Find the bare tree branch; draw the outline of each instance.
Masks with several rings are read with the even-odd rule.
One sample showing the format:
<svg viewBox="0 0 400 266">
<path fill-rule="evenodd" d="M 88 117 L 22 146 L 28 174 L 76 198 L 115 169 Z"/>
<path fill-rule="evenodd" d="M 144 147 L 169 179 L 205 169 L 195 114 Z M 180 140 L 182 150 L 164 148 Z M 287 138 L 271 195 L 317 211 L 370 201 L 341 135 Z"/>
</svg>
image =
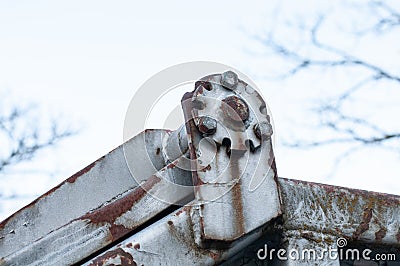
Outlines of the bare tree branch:
<svg viewBox="0 0 400 266">
<path fill-rule="evenodd" d="M 60 141 L 76 133 L 77 132 L 67 129 L 62 129 L 58 123 L 54 121 L 50 122 L 49 126 L 37 124 L 32 128 L 29 127 L 27 121 L 32 118 L 32 115 L 34 111 L 32 108 L 22 108 L 14 106 L 8 113 L 0 114 L 0 140 L 2 145 L 0 156 L 0 173 L 8 167 L 14 166 L 22 162 L 31 160 L 36 156 L 39 151 L 52 146 L 56 144 Z"/>
<path fill-rule="evenodd" d="M 364 35 L 372 32 L 380 34 L 384 33 L 391 30 L 395 27 L 400 26 L 400 12 L 396 10 L 385 2 L 381 1 L 371 1 L 370 6 L 376 17 L 373 25 L 365 29 L 361 30 L 356 33 L 359 35 Z"/>
<path fill-rule="evenodd" d="M 286 79 L 305 71 L 311 72 L 316 68 L 323 70 L 332 70 L 340 68 L 347 68 L 358 69 L 364 76 L 327 103 L 320 100 L 319 107 L 315 110 L 319 118 L 321 127 L 335 133 L 333 137 L 325 139 L 318 139 L 314 141 L 310 141 L 298 140 L 292 143 L 286 143 L 291 147 L 307 148 L 341 143 L 346 144 L 377 145 L 382 145 L 396 139 L 400 139 L 400 130 L 392 132 L 383 129 L 376 123 L 354 115 L 346 113 L 343 108 L 344 104 L 350 102 L 357 92 L 361 91 L 374 82 L 390 82 L 400 89 L 400 76 L 396 72 L 357 56 L 347 51 L 325 42 L 320 37 L 327 19 L 326 14 L 318 17 L 312 27 L 304 29 L 307 36 L 307 51 L 313 51 L 311 56 L 299 50 L 277 40 L 273 33 L 269 33 L 266 38 L 260 37 L 255 38 L 275 54 L 285 61 L 290 63 L 292 67 L 278 78 Z M 381 1 L 369 1 L 370 8 L 374 10 L 375 17 L 368 20 L 375 21 L 373 27 L 367 29 L 370 31 L 378 31 L 383 34 L 382 28 L 386 33 L 400 25 L 400 13 L 392 7 Z M 355 34 L 353 38 L 359 38 L 359 35 Z"/>
</svg>

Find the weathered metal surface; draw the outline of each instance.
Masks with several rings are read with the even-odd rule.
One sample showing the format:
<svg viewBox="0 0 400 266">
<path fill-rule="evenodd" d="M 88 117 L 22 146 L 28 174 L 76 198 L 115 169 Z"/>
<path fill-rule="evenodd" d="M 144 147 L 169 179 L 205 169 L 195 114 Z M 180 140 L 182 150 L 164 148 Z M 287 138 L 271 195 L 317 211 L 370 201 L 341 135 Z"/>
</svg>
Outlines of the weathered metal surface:
<svg viewBox="0 0 400 266">
<path fill-rule="evenodd" d="M 196 209 L 193 222 L 199 224 L 199 234 L 196 238 L 198 244 L 204 247 L 216 245 L 229 246 L 231 242 L 257 228 L 280 214 L 280 206 L 278 190 L 276 169 L 273 165 L 274 161 L 271 138 L 257 136 L 254 129 L 259 124 L 269 124 L 269 118 L 265 111 L 261 112 L 266 105 L 256 91 L 237 78 L 236 74 L 232 72 L 227 72 L 221 75 L 213 75 L 203 78 L 192 93 L 183 98 L 182 105 L 188 105 L 184 109 L 185 118 L 187 122 L 187 128 L 190 153 L 193 164 L 192 169 L 198 169 L 193 175 L 196 199 L 201 208 Z M 211 160 L 204 160 L 204 154 L 211 154 Z M 263 204 L 263 211 L 259 210 Z"/>
<path fill-rule="evenodd" d="M 198 228 L 193 225 L 191 217 L 193 215 L 192 211 L 194 207 L 190 206 L 186 206 L 160 220 L 134 235 L 112 248 L 111 248 L 95 258 L 83 264 L 87 266 L 126 265 L 215 265 L 228 259 L 262 236 L 265 232 L 265 227 L 260 228 L 236 241 L 229 249 L 202 249 L 195 244 L 195 235 L 194 231 Z M 120 262 L 127 261 L 132 264 L 124 264 Z"/>
<path fill-rule="evenodd" d="M 168 137 L 164 138 L 163 145 L 163 149 L 162 149 L 165 161 L 170 162 L 174 161 L 176 159 L 181 157 L 185 154 L 188 153 L 188 143 L 185 125 L 183 125 L 171 133 Z"/>
<path fill-rule="evenodd" d="M 345 238 L 351 241 L 356 241 L 368 243 L 385 244 L 400 247 L 400 196 L 346 188 L 321 184 L 280 178 L 279 183 L 283 200 L 284 222 L 284 227 L 288 230 L 305 230 L 317 232 Z"/>
<path fill-rule="evenodd" d="M 95 209 L 115 199 L 138 185 L 132 177 L 125 160 L 123 149 L 139 149 L 143 142 L 145 135 L 147 140 L 145 148 L 149 151 L 154 151 L 154 156 L 146 157 L 140 153 L 136 154 L 137 161 L 140 165 L 140 173 L 146 179 L 157 171 L 153 169 L 161 169 L 166 163 L 161 153 L 157 154 L 157 150 L 162 148 L 162 140 L 171 133 L 165 130 L 147 130 L 140 134 L 88 166 L 40 197 L 30 204 L 14 214 L 0 224 L 0 257 L 5 257 L 10 254 L 14 254 L 25 247 L 29 248 L 34 241 L 44 238 L 51 232 Z M 83 227 L 88 225 L 82 224 Z"/>
<path fill-rule="evenodd" d="M 19 250 L 15 253 L 3 258 L 4 262 L 8 265 L 68 265 L 76 263 L 109 244 L 114 242 L 166 209 L 174 202 L 188 202 L 192 200 L 193 191 L 190 186 L 185 190 L 186 194 L 176 193 L 171 189 L 171 180 L 175 178 L 176 173 L 174 167 L 166 166 L 150 178 L 140 186 L 118 197 L 111 202 L 78 218 L 32 243 L 28 246 Z M 155 196 L 166 193 L 170 193 L 169 198 L 169 203 L 162 202 Z M 178 177 L 190 181 L 190 172 L 185 175 L 180 172 Z"/>
</svg>

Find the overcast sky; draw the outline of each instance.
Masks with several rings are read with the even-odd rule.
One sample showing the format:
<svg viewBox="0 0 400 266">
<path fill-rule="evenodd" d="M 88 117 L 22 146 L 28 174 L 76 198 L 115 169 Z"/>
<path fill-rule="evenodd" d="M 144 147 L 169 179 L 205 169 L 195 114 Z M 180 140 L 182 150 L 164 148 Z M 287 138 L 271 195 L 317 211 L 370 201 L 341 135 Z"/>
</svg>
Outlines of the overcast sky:
<svg viewBox="0 0 400 266">
<path fill-rule="evenodd" d="M 296 11 L 314 15 L 313 10 L 321 7 L 329 10 L 332 6 L 315 1 L 309 1 L 298 4 L 276 1 L 249 1 L 244 5 L 238 5 L 230 1 L 140 1 L 57 1 L 44 0 L 40 1 L 0 1 L 0 95 L 18 103 L 36 103 L 45 116 L 57 117 L 62 123 L 68 123 L 79 129 L 79 134 L 63 142 L 55 148 L 40 153 L 33 162 L 1 177 L 0 187 L 5 195 L 18 194 L 26 195 L 19 199 L 0 202 L 0 219 L 4 218 L 82 168 L 122 143 L 123 123 L 127 107 L 137 88 L 154 74 L 169 66 L 188 61 L 205 60 L 218 62 L 233 66 L 250 76 L 259 87 L 271 109 L 275 124 L 277 166 L 279 176 L 398 194 L 400 186 L 396 179 L 399 173 L 399 156 L 382 149 L 368 151 L 351 156 L 331 177 L 331 166 L 337 155 L 334 148 L 323 148 L 315 150 L 296 150 L 282 146 L 280 139 L 293 136 L 307 118 L 310 102 L 306 101 L 316 92 L 300 90 L 312 82 L 316 82 L 312 78 L 294 82 L 268 80 L 266 70 L 277 68 L 252 37 L 274 27 L 278 17 L 282 19 Z M 171 103 L 170 112 L 180 100 L 178 96 L 175 103 Z M 164 127 L 162 123 L 153 127 Z M 276 10 L 285 11 L 277 14 Z"/>
</svg>

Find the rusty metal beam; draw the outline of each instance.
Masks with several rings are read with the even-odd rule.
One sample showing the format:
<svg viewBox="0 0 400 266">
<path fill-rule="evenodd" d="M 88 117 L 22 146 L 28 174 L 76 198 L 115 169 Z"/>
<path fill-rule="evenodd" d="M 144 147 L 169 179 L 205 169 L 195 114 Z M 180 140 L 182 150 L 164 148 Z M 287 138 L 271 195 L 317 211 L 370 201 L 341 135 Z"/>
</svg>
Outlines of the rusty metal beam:
<svg viewBox="0 0 400 266">
<path fill-rule="evenodd" d="M 358 241 L 367 243 L 384 244 L 400 247 L 400 196 L 328 185 L 303 181 L 279 178 L 279 184 L 283 200 L 284 216 L 284 227 L 288 230 L 309 231 L 318 232 L 340 237 L 344 237 L 350 241 Z M 317 241 L 322 239 L 314 239 Z"/>
<path fill-rule="evenodd" d="M 150 202 L 140 203 L 150 197 L 140 188 L 132 177 L 128 164 L 123 153 L 130 149 L 134 149 L 137 153 L 136 158 L 140 166 L 138 173 L 144 181 L 165 166 L 167 162 L 163 155 L 163 140 L 172 133 L 166 130 L 147 130 L 120 146 L 80 171 L 11 216 L 0 224 L 0 258 L 11 257 L 15 258 L 20 254 L 38 253 L 32 249 L 33 245 L 37 246 L 39 250 L 46 252 L 53 248 L 50 239 L 62 238 L 62 234 L 68 235 L 71 243 L 85 242 L 89 235 L 95 235 L 97 240 L 96 244 L 92 243 L 93 247 L 92 251 L 103 246 L 115 240 L 129 229 L 122 228 L 123 222 L 120 227 L 113 227 L 111 223 L 107 223 L 107 217 L 118 215 L 123 220 L 123 213 L 131 211 L 134 205 L 138 208 L 140 204 L 154 204 L 154 209 L 150 208 L 147 213 L 141 212 L 132 216 L 136 217 L 127 228 L 133 228 L 134 221 L 139 224 L 164 208 L 166 208 L 166 204 L 159 203 L 154 199 Z M 160 172 L 161 175 L 178 175 L 177 179 L 186 177 L 181 170 L 171 167 Z M 155 190 L 166 184 L 156 182 L 156 176 L 147 181 L 148 186 L 154 185 Z M 154 151 L 153 156 L 148 158 L 142 155 L 147 151 Z M 143 197 L 142 201 L 138 201 L 138 197 Z M 93 223 L 87 222 L 92 217 Z M 141 152 L 141 148 L 147 150 Z M 75 234 L 79 231 L 81 235 Z M 190 181 L 190 176 L 186 179 Z"/>
<path fill-rule="evenodd" d="M 122 195 L 113 201 L 74 220 L 25 247 L 12 254 L 2 259 L 5 264 L 16 265 L 68 265 L 76 263 L 80 261 L 89 255 L 110 244 L 119 240 L 119 239 L 140 226 L 171 206 L 171 203 L 164 203 L 154 196 L 158 194 L 162 194 L 166 191 L 171 191 L 170 182 L 174 177 L 175 171 L 174 167 L 166 166 L 141 185 Z M 193 200 L 193 191 L 189 185 L 185 193 L 173 193 L 170 195 L 169 202 L 176 202 L 185 203 Z M 180 177 L 190 181 L 190 172 L 185 175 L 180 175 Z"/>
<path fill-rule="evenodd" d="M 200 229 L 193 226 L 192 220 L 193 210 L 197 208 L 194 206 L 186 206 L 171 214 L 162 219 L 103 253 L 95 258 L 83 264 L 87 266 L 118 265 L 214 265 L 227 260 L 256 240 L 264 235 L 266 227 L 262 227 L 246 235 L 234 242 L 230 248 L 226 249 L 204 249 L 196 245 L 195 240 L 195 234 L 194 230 Z"/>
</svg>

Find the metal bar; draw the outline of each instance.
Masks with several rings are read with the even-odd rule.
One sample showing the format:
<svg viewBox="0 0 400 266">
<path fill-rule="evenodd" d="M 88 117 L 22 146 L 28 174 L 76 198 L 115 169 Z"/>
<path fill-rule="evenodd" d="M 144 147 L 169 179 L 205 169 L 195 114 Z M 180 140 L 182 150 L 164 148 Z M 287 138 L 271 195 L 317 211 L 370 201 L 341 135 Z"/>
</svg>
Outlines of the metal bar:
<svg viewBox="0 0 400 266">
<path fill-rule="evenodd" d="M 90 225 L 85 222 L 78 223 L 79 217 L 83 217 L 87 213 L 111 202 L 116 201 L 123 195 L 134 193 L 137 182 L 133 179 L 128 165 L 125 159 L 125 153 L 132 149 L 137 153 L 132 153 L 140 167 L 136 172 L 144 181 L 167 164 L 162 152 L 163 141 L 172 132 L 164 130 L 146 130 L 83 169 L 11 216 L 0 224 L 0 258 L 16 254 L 25 248 L 29 250 L 37 239 L 43 243 L 55 231 L 62 233 L 73 232 L 79 228 L 82 240 L 90 232 L 96 233 L 93 227 L 88 231 Z M 154 152 L 149 157 L 143 156 L 146 151 Z M 40 247 L 45 251 L 52 246 L 50 242 L 48 247 Z M 179 174 L 174 175 L 185 177 L 178 168 Z M 105 234 L 102 230 L 97 234 Z M 63 225 L 69 225 L 68 229 Z M 75 236 L 77 240 L 80 236 Z"/>
<path fill-rule="evenodd" d="M 262 236 L 265 232 L 264 227 L 258 229 L 234 242 L 230 248 L 226 249 L 205 249 L 201 248 L 195 244 L 195 235 L 193 231 L 199 229 L 193 227 L 192 218 L 192 212 L 195 206 L 186 206 L 169 215 L 103 253 L 94 259 L 83 264 L 87 266 L 116 265 L 213 265 L 224 261 L 228 259 Z"/>
<path fill-rule="evenodd" d="M 86 214 L 78 218 L 25 247 L 2 259 L 4 264 L 11 265 L 68 265 L 79 262 L 88 256 L 111 243 L 115 242 L 122 237 L 146 222 L 172 205 L 171 203 L 187 203 L 193 199 L 193 190 L 189 185 L 186 190 L 180 190 L 179 193 L 171 193 L 169 197 L 170 204 L 159 200 L 156 195 L 161 194 L 164 196 L 165 191 L 172 192 L 170 179 L 174 179 L 174 164 L 167 166 L 160 170 L 157 174 L 152 176 L 140 186 L 121 196 L 114 201 L 100 208 Z M 190 174 L 188 171 L 186 175 L 181 175 L 179 177 L 190 181 Z"/>
<path fill-rule="evenodd" d="M 283 200 L 284 222 L 284 226 L 286 230 L 312 231 L 345 238 L 350 241 L 357 241 L 366 243 L 385 244 L 397 247 L 400 247 L 400 196 L 327 185 L 302 181 L 280 178 L 279 185 Z M 316 239 L 320 241 L 323 239 Z"/>
</svg>

